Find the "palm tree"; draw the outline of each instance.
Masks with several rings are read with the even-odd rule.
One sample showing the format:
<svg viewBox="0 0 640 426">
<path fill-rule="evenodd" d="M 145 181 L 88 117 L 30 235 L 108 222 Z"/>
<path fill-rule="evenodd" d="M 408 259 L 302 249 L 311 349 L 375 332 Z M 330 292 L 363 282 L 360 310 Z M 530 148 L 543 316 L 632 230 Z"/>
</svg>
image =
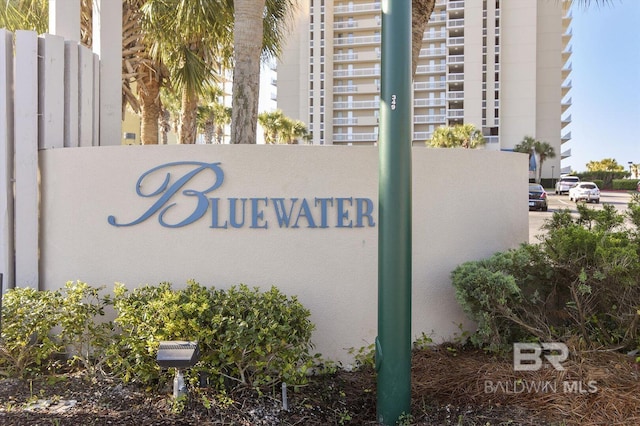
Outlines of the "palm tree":
<svg viewBox="0 0 640 426">
<path fill-rule="evenodd" d="M 261 57 L 265 59 L 279 55 L 281 51 L 283 41 L 288 29 L 287 24 L 296 0 L 234 0 L 234 24 L 233 39 L 234 51 L 234 69 L 232 95 L 232 110 L 231 141 L 235 144 L 256 144 L 256 137 L 258 112 Z"/>
<path fill-rule="evenodd" d="M 216 103 L 213 108 L 214 119 L 215 133 L 215 143 L 222 144 L 224 140 L 225 131 L 225 127 L 231 123 L 232 112 L 232 108 L 225 105 L 221 103 Z"/>
<path fill-rule="evenodd" d="M 143 144 L 158 143 L 158 121 L 160 109 L 158 90 L 167 76 L 161 64 L 150 59 L 142 31 L 140 9 L 146 0 L 123 0 L 123 110 L 128 104 L 135 113 L 141 114 L 141 140 Z M 0 26 L 13 31 L 17 29 L 30 29 L 42 34 L 48 30 L 48 0 L 9 0 L 0 10 Z M 91 47 L 92 43 L 92 0 L 81 0 L 81 14 L 80 18 L 81 34 L 81 43 L 86 46 Z M 136 89 L 133 88 L 135 82 Z"/>
<path fill-rule="evenodd" d="M 412 0 L 412 78 L 415 78 L 421 48 L 425 30 L 428 24 L 431 15 L 435 7 L 435 0 Z"/>
<path fill-rule="evenodd" d="M 32 30 L 42 34 L 48 30 L 48 0 L 9 0 L 4 2 L 0 7 L 0 28 L 5 28 L 10 31 L 14 31 L 19 29 Z"/>
<path fill-rule="evenodd" d="M 431 138 L 426 142 L 429 146 L 434 147 L 449 148 L 460 147 L 470 149 L 476 148 L 484 144 L 485 140 L 480 130 L 476 128 L 473 124 L 461 124 L 463 125 L 447 126 L 442 126 L 437 128 L 433 133 Z"/>
<path fill-rule="evenodd" d="M 149 37 L 145 37 L 142 27 L 144 16 L 141 10 L 145 0 L 128 0 L 123 3 L 123 96 L 126 101 L 141 118 L 141 141 L 142 145 L 157 144 L 159 140 L 159 124 L 161 120 L 162 108 L 160 94 L 160 90 L 168 81 L 168 71 L 160 59 L 151 57 Z M 135 82 L 136 96 L 134 96 L 131 89 Z"/>
<path fill-rule="evenodd" d="M 220 98 L 223 97 L 224 93 L 223 89 L 219 86 L 215 86 L 208 90 L 205 94 L 200 105 L 197 108 L 197 121 L 198 127 L 204 135 L 204 140 L 206 144 L 212 144 L 214 141 L 216 127 L 215 120 L 215 116 L 217 112 L 216 106 L 220 105 Z"/>
<path fill-rule="evenodd" d="M 306 144 L 311 136 L 309 133 L 305 123 L 300 120 L 295 120 L 292 124 L 291 138 L 288 143 L 296 144 L 300 144 L 300 139 L 304 140 Z"/>
<path fill-rule="evenodd" d="M 529 136 L 525 136 L 522 141 L 522 142 L 514 146 L 513 152 L 528 153 L 530 161 L 534 152 L 534 148 L 536 141 L 533 137 Z"/>
<path fill-rule="evenodd" d="M 260 75 L 260 60 L 262 48 L 263 30 L 263 15 L 265 7 L 265 0 L 234 0 L 234 70 L 232 94 L 232 117 L 231 140 L 234 144 L 247 144 L 256 143 L 257 118 L 258 114 Z"/>
<path fill-rule="evenodd" d="M 485 144 L 485 140 L 483 136 L 481 131 L 472 124 L 453 125 L 453 133 L 457 140 L 461 141 L 461 147 L 469 149 L 474 149 Z"/>
<path fill-rule="evenodd" d="M 304 139 L 308 139 L 308 131 L 305 124 L 299 120 L 294 120 L 285 116 L 281 110 L 276 110 L 271 112 L 263 112 L 258 115 L 258 121 L 262 128 L 263 128 L 265 143 L 270 144 L 291 144 L 298 143 L 300 138 Z"/>
<path fill-rule="evenodd" d="M 523 153 L 527 153 L 529 157 L 530 171 L 534 171 L 534 178 L 537 184 L 541 181 L 541 172 L 544 161 L 548 158 L 555 158 L 556 153 L 553 147 L 549 143 L 537 140 L 530 136 L 525 136 L 522 142 L 514 147 L 513 151 Z M 532 168 L 534 164 L 532 160 L 535 155 L 538 155 L 539 164 L 535 164 L 535 168 Z"/>
<path fill-rule="evenodd" d="M 556 154 L 554 149 L 549 143 L 541 141 L 536 141 L 534 148 L 536 153 L 538 154 L 539 160 L 539 166 L 538 170 L 536 174 L 536 182 L 540 184 L 541 178 L 542 168 L 544 161 L 548 158 L 555 158 Z"/>
<path fill-rule="evenodd" d="M 264 139 L 266 144 L 274 144 L 278 143 L 278 137 L 282 129 L 284 118 L 285 120 L 284 113 L 280 110 L 269 112 L 263 112 L 258 115 L 258 123 L 262 126 L 263 130 Z"/>
<path fill-rule="evenodd" d="M 181 94 L 181 110 L 178 131 L 178 143 L 195 143 L 197 131 L 197 108 L 199 99 L 221 76 L 223 72 L 229 65 L 231 42 L 230 38 L 232 19 L 231 11 L 227 0 L 181 0 L 170 2 L 162 0 L 145 0 L 142 9 L 143 17 L 143 29 L 151 41 L 150 48 L 151 57 L 167 65 L 173 87 Z"/>
</svg>

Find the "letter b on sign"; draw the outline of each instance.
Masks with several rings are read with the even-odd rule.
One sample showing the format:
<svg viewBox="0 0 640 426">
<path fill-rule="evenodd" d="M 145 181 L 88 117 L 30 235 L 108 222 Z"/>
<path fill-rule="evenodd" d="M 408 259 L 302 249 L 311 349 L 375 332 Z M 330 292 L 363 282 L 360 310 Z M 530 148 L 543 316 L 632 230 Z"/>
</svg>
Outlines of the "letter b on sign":
<svg viewBox="0 0 640 426">
<path fill-rule="evenodd" d="M 513 343 L 513 365 L 515 371 L 538 371 L 542 366 L 542 361 L 541 354 L 557 371 L 563 371 L 564 367 L 560 364 L 567 359 L 569 354 L 567 346 L 562 343 Z"/>
</svg>

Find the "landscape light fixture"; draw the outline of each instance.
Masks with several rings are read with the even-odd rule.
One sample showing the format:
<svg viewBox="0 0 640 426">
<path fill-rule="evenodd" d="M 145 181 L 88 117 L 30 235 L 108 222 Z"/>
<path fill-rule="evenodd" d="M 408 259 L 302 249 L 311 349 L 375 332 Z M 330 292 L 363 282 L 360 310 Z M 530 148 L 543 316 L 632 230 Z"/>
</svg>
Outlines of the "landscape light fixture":
<svg viewBox="0 0 640 426">
<path fill-rule="evenodd" d="M 156 361 L 160 367 L 168 368 L 172 367 L 175 368 L 175 373 L 173 385 L 173 397 L 176 398 L 187 395 L 187 391 L 182 370 L 193 366 L 197 363 L 199 355 L 198 343 L 195 341 L 161 341 L 158 349 Z"/>
</svg>

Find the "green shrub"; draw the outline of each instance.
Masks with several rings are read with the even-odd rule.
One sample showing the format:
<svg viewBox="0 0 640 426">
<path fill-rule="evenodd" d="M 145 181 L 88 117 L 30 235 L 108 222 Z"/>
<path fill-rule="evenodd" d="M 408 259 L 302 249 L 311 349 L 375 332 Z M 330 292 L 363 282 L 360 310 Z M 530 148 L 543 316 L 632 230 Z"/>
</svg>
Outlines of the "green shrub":
<svg viewBox="0 0 640 426">
<path fill-rule="evenodd" d="M 310 312 L 299 303 L 295 297 L 288 298 L 274 287 L 264 293 L 241 284 L 226 291 L 206 288 L 190 280 L 185 289 L 174 291 L 169 283 L 163 283 L 158 286 L 145 286 L 128 292 L 123 285 L 118 285 L 115 290 L 114 306 L 117 312 L 116 323 L 122 331 L 110 351 L 110 365 L 123 379 L 151 383 L 159 379 L 161 372 L 154 359 L 160 340 L 197 340 L 199 345 L 200 357 L 197 366 L 191 370 L 190 374 L 203 374 L 215 379 L 214 384 L 222 384 L 226 381 L 257 387 L 279 381 L 285 381 L 292 384 L 304 381 L 306 369 L 312 364 L 308 352 L 311 347 L 310 340 L 313 325 L 309 320 Z"/>
<path fill-rule="evenodd" d="M 604 181 L 601 179 L 593 179 L 595 180 L 591 181 L 597 185 L 599 189 L 603 189 L 604 187 Z"/>
<path fill-rule="evenodd" d="M 4 376 L 22 376 L 42 370 L 50 368 L 53 356 L 63 350 L 63 345 L 50 333 L 58 323 L 58 308 L 60 304 L 60 293 L 39 291 L 31 288 L 16 288 L 10 290 L 4 295 L 2 309 L 2 338 L 0 356 L 0 367 Z"/>
<path fill-rule="evenodd" d="M 496 254 L 489 259 L 463 263 L 452 272 L 452 282 L 455 288 L 456 298 L 467 315 L 478 324 L 476 332 L 469 337 L 474 345 L 493 351 L 506 350 L 510 342 L 524 340 L 529 334 L 540 338 L 548 334 L 548 328 L 543 325 L 535 313 L 544 307 L 545 300 L 544 295 L 552 292 L 555 286 L 553 272 L 543 261 L 543 254 L 538 246 L 524 244 L 519 248 Z"/>
<path fill-rule="evenodd" d="M 544 341 L 575 341 L 592 348 L 627 348 L 638 344 L 638 325 L 640 321 L 640 249 L 638 234 L 640 211 L 637 203 L 631 202 L 627 215 L 633 226 L 631 230 L 623 225 L 624 219 L 612 206 L 605 205 L 602 210 L 592 210 L 579 205 L 580 217 L 574 220 L 569 211 L 558 211 L 543 227 L 548 231 L 539 245 L 524 244 L 519 248 L 495 255 L 488 259 L 462 264 L 452 272 L 452 280 L 458 300 L 464 310 L 478 325 L 477 331 L 470 339 L 475 345 L 490 350 L 506 349 L 510 343 L 532 339 Z"/>
<path fill-rule="evenodd" d="M 638 188 L 637 187 L 639 180 L 635 179 L 614 179 L 612 183 L 612 189 L 617 190 L 623 190 L 634 191 Z"/>
<path fill-rule="evenodd" d="M 109 303 L 109 299 L 100 297 L 99 290 L 79 281 L 66 283 L 64 289 L 53 291 L 39 291 L 32 288 L 13 288 L 4 295 L 2 309 L 2 338 L 0 344 L 0 374 L 11 376 L 21 376 L 54 371 L 66 364 L 71 365 L 79 363 L 86 368 L 95 367 L 96 354 L 102 354 L 101 348 L 105 347 L 110 331 L 110 323 L 96 321 L 96 317 L 104 315 L 104 307 Z"/>
</svg>

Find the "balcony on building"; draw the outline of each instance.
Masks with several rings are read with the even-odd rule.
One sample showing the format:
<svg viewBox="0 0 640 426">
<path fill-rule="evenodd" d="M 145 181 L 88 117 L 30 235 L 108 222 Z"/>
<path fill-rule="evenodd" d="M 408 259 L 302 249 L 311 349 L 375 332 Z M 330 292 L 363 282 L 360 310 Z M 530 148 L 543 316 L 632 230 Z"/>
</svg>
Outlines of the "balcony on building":
<svg viewBox="0 0 640 426">
<path fill-rule="evenodd" d="M 569 98 L 568 99 L 562 102 L 561 103 L 561 113 L 563 114 L 569 109 L 572 104 L 572 100 L 573 99 Z"/>
<path fill-rule="evenodd" d="M 422 142 L 426 142 L 427 140 L 431 139 L 432 135 L 432 132 L 414 132 L 413 135 L 413 141 L 417 141 L 418 143 Z"/>
<path fill-rule="evenodd" d="M 447 93 L 447 100 L 450 101 L 460 101 L 464 100 L 464 91 L 450 91 L 448 92 Z"/>
<path fill-rule="evenodd" d="M 334 39 L 333 42 L 334 46 L 346 46 L 369 45 L 375 45 L 380 44 L 381 40 L 380 35 L 374 35 L 372 36 L 368 36 L 346 37 L 339 37 Z"/>
<path fill-rule="evenodd" d="M 562 59 L 563 63 L 567 63 L 571 57 L 572 55 L 572 46 L 570 45 L 568 45 L 564 50 L 562 53 Z"/>
<path fill-rule="evenodd" d="M 381 29 L 381 15 L 375 15 L 375 17 L 369 18 L 364 17 L 360 18 L 356 21 L 352 19 L 345 21 L 335 21 L 333 25 L 334 30 L 343 30 L 360 31 L 376 29 Z"/>
<path fill-rule="evenodd" d="M 445 99 L 441 98 L 417 98 L 415 99 L 414 100 L 414 107 L 444 107 L 446 103 Z"/>
<path fill-rule="evenodd" d="M 561 119 L 561 128 L 563 128 L 570 124 L 572 120 L 572 119 L 571 115 L 568 115 L 568 116 Z"/>
<path fill-rule="evenodd" d="M 415 115 L 413 120 L 414 124 L 444 124 L 446 119 L 445 115 Z"/>
<path fill-rule="evenodd" d="M 351 84 L 346 85 L 342 85 L 338 84 L 333 87 L 333 93 L 341 94 L 342 93 L 357 93 L 359 88 L 359 86 Z M 312 92 L 309 96 L 313 96 Z"/>
<path fill-rule="evenodd" d="M 569 148 L 561 153 L 561 159 L 565 159 L 571 157 L 571 149 Z"/>
<path fill-rule="evenodd" d="M 337 6 L 333 6 L 333 11 L 334 15 L 347 14 L 355 14 L 377 12 L 381 12 L 381 3 L 378 1 L 374 1 L 369 3 L 363 4 L 352 4 Z"/>
<path fill-rule="evenodd" d="M 339 118 L 333 118 L 333 122 L 332 120 L 334 126 L 344 126 L 357 125 L 358 123 L 358 118 L 354 117 L 341 117 L 343 118 L 337 117 Z"/>
<path fill-rule="evenodd" d="M 460 10 L 464 10 L 465 5 L 465 1 L 463 0 L 449 0 L 447 6 L 447 10 L 452 11 Z"/>
<path fill-rule="evenodd" d="M 421 65 L 417 66 L 416 73 L 419 74 L 425 74 L 444 73 L 446 70 L 446 65 L 442 64 L 439 64 L 435 65 Z"/>
<path fill-rule="evenodd" d="M 562 91 L 562 97 L 564 97 L 568 94 L 572 87 L 572 82 L 571 80 L 567 80 L 561 87 Z"/>
<path fill-rule="evenodd" d="M 564 45 L 568 45 L 571 40 L 572 36 L 572 30 L 571 28 L 567 28 L 569 29 L 563 33 L 562 37 L 562 41 Z"/>
<path fill-rule="evenodd" d="M 375 109 L 375 110 L 379 109 L 379 101 L 338 101 L 333 103 L 334 110 L 345 110 L 366 109 Z"/>
<path fill-rule="evenodd" d="M 464 37 L 451 37 L 447 39 L 447 46 L 459 46 L 464 45 Z"/>
<path fill-rule="evenodd" d="M 418 91 L 439 90 L 444 90 L 446 87 L 446 83 L 441 81 L 436 81 L 438 82 L 433 81 L 435 82 L 415 82 L 414 85 L 414 91 Z"/>
<path fill-rule="evenodd" d="M 447 64 L 451 65 L 452 64 L 464 64 L 464 55 L 449 55 L 447 58 Z"/>
<path fill-rule="evenodd" d="M 425 31 L 423 37 L 422 41 L 433 41 L 442 40 L 446 39 L 447 35 L 446 31 L 443 28 L 442 30 L 434 31 Z"/>
<path fill-rule="evenodd" d="M 333 78 L 347 78 L 370 77 L 379 77 L 381 73 L 379 68 L 354 68 L 350 69 L 334 70 L 333 73 Z"/>
<path fill-rule="evenodd" d="M 359 21 L 349 20 L 347 21 L 340 21 L 334 22 L 333 26 L 334 30 L 354 29 L 358 27 L 359 23 Z"/>
<path fill-rule="evenodd" d="M 465 13 L 464 5 L 464 1 L 450 1 L 448 5 L 447 10 L 449 16 L 449 20 L 456 19 L 460 19 L 464 18 L 464 11 Z"/>
<path fill-rule="evenodd" d="M 336 62 L 352 62 L 357 60 L 358 58 L 358 53 L 342 53 L 340 54 L 335 54 L 333 57 L 333 61 Z"/>
<path fill-rule="evenodd" d="M 464 118 L 464 109 L 449 109 L 447 112 L 447 118 L 450 119 L 460 119 Z"/>
<path fill-rule="evenodd" d="M 446 56 L 447 50 L 446 52 L 446 48 L 424 48 L 420 50 L 420 54 L 419 57 L 422 58 L 429 58 L 442 57 Z"/>
<path fill-rule="evenodd" d="M 442 11 L 443 12 L 436 12 L 434 11 L 429 20 L 430 25 L 434 23 L 446 22 L 447 20 L 447 16 L 446 12 Z"/>
<path fill-rule="evenodd" d="M 571 139 L 571 132 L 569 132 L 565 134 L 561 137 L 561 144 L 563 144 L 570 141 Z"/>
<path fill-rule="evenodd" d="M 450 19 L 447 21 L 447 25 L 446 25 L 448 29 L 451 28 L 463 28 L 464 26 L 464 19 L 462 18 L 458 19 Z"/>
<path fill-rule="evenodd" d="M 572 65 L 573 64 L 569 63 L 563 67 L 561 71 L 561 74 L 563 81 L 567 79 L 570 74 L 572 70 Z"/>
<path fill-rule="evenodd" d="M 484 136 L 485 143 L 488 144 L 499 144 L 499 136 Z"/>
<path fill-rule="evenodd" d="M 352 143 L 371 144 L 377 141 L 378 137 L 378 133 L 333 133 L 333 144 L 348 144 Z"/>
</svg>

